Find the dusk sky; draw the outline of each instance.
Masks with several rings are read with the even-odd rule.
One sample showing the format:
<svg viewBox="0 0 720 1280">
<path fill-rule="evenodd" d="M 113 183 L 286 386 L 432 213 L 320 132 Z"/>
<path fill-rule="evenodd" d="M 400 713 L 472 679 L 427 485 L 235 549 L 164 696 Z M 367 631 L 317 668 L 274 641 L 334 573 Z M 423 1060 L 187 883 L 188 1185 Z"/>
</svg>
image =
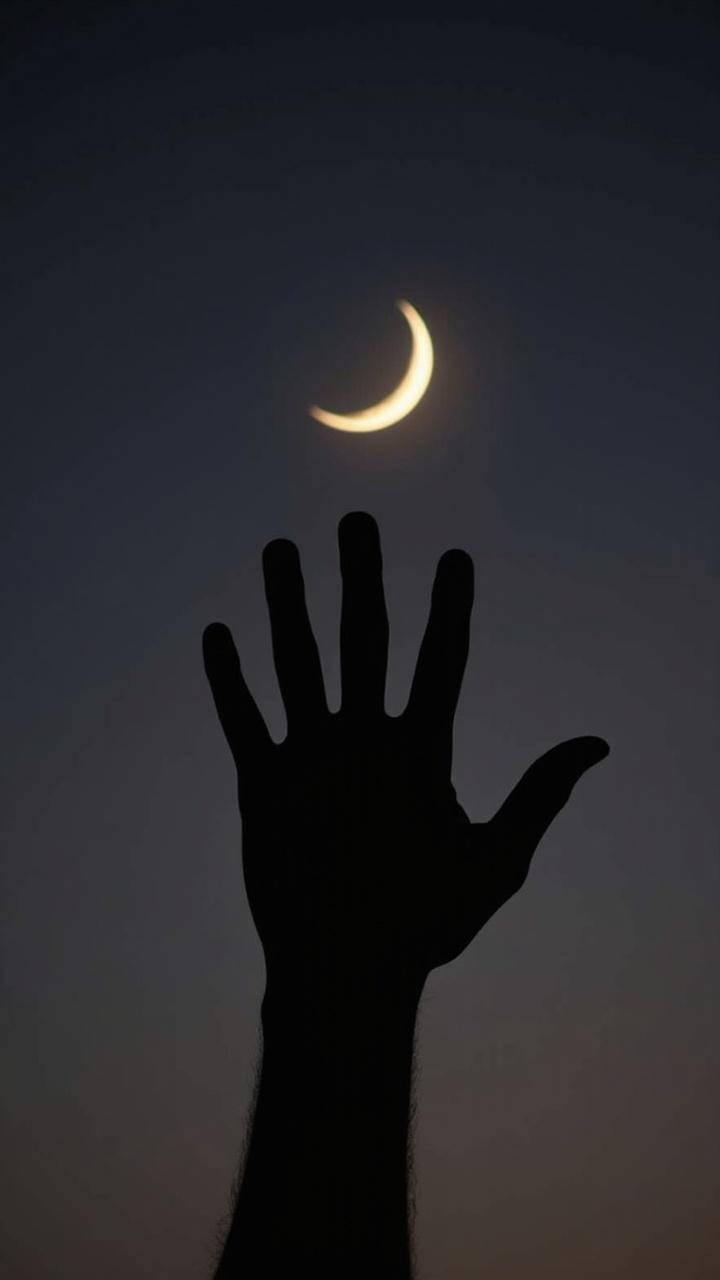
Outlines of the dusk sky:
<svg viewBox="0 0 720 1280">
<path fill-rule="evenodd" d="M 274 536 L 298 542 L 331 702 L 339 701 L 337 520 L 350 509 L 369 510 L 381 526 L 391 641 L 387 708 L 404 707 L 439 555 L 453 545 L 472 554 L 477 585 L 470 656 L 456 724 L 453 785 L 473 821 L 490 817 L 533 758 L 567 736 L 599 734 L 611 755 L 586 775 L 541 845 L 527 883 L 455 962 L 431 974 L 420 1009 L 415 1144 L 417 1280 L 715 1280 L 720 1262 L 718 701 L 717 18 L 710 3 L 436 5 L 381 11 L 206 3 L 41 4 L 26 0 L 3 18 L 3 697 L 6 743 L 2 893 L 4 1236 L 0 1264 L 7 1280 L 199 1280 L 209 1277 L 241 1147 L 257 1062 L 264 962 L 243 886 L 235 775 L 202 670 L 201 630 L 214 619 L 231 625 L 247 677 L 276 739 L 285 733 L 262 585 L 261 549 Z M 310 403 L 350 412 L 382 398 L 402 376 L 410 345 L 399 297 L 421 312 L 435 341 L 435 373 L 421 404 L 395 428 L 359 436 L 331 430 L 309 417 Z"/>
</svg>

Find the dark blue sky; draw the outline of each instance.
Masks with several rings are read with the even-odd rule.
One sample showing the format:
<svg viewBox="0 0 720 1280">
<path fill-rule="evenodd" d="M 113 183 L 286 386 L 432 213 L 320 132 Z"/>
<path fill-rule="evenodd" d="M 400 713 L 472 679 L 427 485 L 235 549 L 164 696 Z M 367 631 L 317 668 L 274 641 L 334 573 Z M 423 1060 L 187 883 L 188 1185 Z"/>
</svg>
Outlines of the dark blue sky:
<svg viewBox="0 0 720 1280">
<path fill-rule="evenodd" d="M 717 731 L 717 35 L 710 4 L 528 5 L 509 3 L 382 17 L 211 4 L 17 5 L 4 50 L 3 591 L 8 756 L 3 878 L 3 974 L 11 1021 L 3 1109 L 9 1155 L 7 1274 L 18 1280 L 206 1275 L 240 1146 L 256 1057 L 263 961 L 243 891 L 233 771 L 203 679 L 199 637 L 207 621 L 227 620 L 273 734 L 284 732 L 262 591 L 260 550 L 278 534 L 298 541 L 332 701 L 338 694 L 337 519 L 350 508 L 369 509 L 381 523 L 391 630 L 390 710 L 403 706 L 440 552 L 456 544 L 472 553 L 477 574 L 473 642 L 456 731 L 454 781 L 472 819 L 488 817 L 537 753 L 576 732 L 606 736 L 612 755 L 586 779 L 544 842 L 527 885 L 456 963 L 431 976 L 421 1017 L 416 1148 L 420 1280 L 538 1280 L 570 1274 L 590 1280 L 708 1280 L 717 1273 L 718 870 Z M 364 437 L 331 432 L 307 417 L 308 403 L 356 409 L 387 393 L 408 358 L 398 296 L 420 308 L 435 340 L 436 372 L 422 405 L 395 429 Z"/>
</svg>

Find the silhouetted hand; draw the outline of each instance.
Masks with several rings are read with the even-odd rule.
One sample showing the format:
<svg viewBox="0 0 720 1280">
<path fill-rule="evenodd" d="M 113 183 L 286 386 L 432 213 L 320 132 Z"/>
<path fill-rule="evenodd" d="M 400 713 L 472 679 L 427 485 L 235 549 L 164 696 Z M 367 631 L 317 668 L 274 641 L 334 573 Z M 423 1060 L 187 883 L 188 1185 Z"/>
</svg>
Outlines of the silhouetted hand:
<svg viewBox="0 0 720 1280">
<path fill-rule="evenodd" d="M 360 512 L 346 514 L 338 528 L 343 591 L 341 625 L 342 702 L 336 714 L 328 711 L 318 651 L 308 617 L 298 550 L 291 541 L 275 540 L 264 549 L 264 570 L 276 669 L 287 716 L 287 737 L 275 745 L 245 681 L 230 632 L 222 623 L 209 626 L 204 635 L 205 663 L 217 710 L 237 766 L 243 829 L 243 865 L 250 906 L 265 952 L 269 981 L 301 969 L 422 984 L 428 971 L 459 956 L 487 920 L 522 885 L 538 843 L 585 770 L 608 754 L 607 744 L 598 737 L 578 737 L 557 745 L 534 763 L 490 822 L 472 824 L 457 801 L 451 781 L 453 720 L 467 658 L 473 591 L 473 562 L 463 550 L 446 551 L 438 564 L 429 616 L 406 709 L 396 718 L 384 712 L 388 635 L 378 528 L 371 516 Z"/>
</svg>

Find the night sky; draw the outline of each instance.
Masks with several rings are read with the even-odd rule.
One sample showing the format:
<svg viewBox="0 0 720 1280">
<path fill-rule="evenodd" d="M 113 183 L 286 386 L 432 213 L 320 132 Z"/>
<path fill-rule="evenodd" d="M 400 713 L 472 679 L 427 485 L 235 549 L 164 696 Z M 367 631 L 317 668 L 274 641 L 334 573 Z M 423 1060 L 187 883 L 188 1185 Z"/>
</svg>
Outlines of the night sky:
<svg viewBox="0 0 720 1280">
<path fill-rule="evenodd" d="M 338 704 L 339 516 L 368 509 L 380 523 L 391 634 L 388 710 L 403 708 L 441 552 L 464 546 L 475 560 L 476 597 L 470 658 L 456 726 L 453 784 L 473 821 L 489 817 L 537 754 L 576 733 L 605 736 L 612 754 L 585 777 L 539 849 L 528 882 L 456 962 L 432 973 L 420 1011 L 415 1146 L 419 1280 L 711 1280 L 718 1268 L 718 1032 L 717 591 L 718 561 L 716 43 L 710 4 L 497 4 L 398 12 L 278 10 L 213 3 L 15 4 L 3 21 L 3 471 L 4 713 L 3 978 L 9 1029 L 3 1064 L 5 1274 L 12 1280 L 194 1280 L 209 1274 L 241 1147 L 256 1065 L 264 963 L 244 892 L 234 770 L 202 672 L 201 630 L 216 618 L 232 626 L 247 677 L 277 739 L 285 729 L 272 663 L 260 555 L 273 536 L 298 542 L 332 706 Z M 330 431 L 307 416 L 310 403 L 350 412 L 385 396 L 402 374 L 410 345 L 397 297 L 418 307 L 435 341 L 436 372 L 422 404 L 396 428 L 364 436 Z"/>
</svg>

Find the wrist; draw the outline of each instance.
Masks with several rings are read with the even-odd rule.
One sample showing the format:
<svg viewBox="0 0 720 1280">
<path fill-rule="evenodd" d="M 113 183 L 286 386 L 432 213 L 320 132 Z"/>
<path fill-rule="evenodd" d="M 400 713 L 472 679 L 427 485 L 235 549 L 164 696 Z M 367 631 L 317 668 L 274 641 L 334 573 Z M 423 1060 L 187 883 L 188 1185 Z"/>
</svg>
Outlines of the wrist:
<svg viewBox="0 0 720 1280">
<path fill-rule="evenodd" d="M 340 966 L 313 967 L 299 965 L 291 972 L 272 969 L 262 1001 L 262 1064 L 252 1130 L 239 1198 L 225 1253 L 254 1280 L 307 1269 L 321 1280 L 339 1275 L 355 1280 L 378 1274 L 409 1280 L 408 1149 L 415 1021 L 423 983 L 388 973 L 386 983 Z"/>
<path fill-rule="evenodd" d="M 316 1023 L 326 1027 L 349 1024 L 357 1028 L 372 1028 L 387 1024 L 398 1027 L 414 1026 L 425 980 L 424 976 L 396 970 L 379 975 L 329 964 L 323 968 L 303 969 L 302 965 L 291 971 L 268 973 L 261 1009 L 263 1033 L 285 1024 L 296 1025 L 300 1023 L 310 1032 Z"/>
</svg>

